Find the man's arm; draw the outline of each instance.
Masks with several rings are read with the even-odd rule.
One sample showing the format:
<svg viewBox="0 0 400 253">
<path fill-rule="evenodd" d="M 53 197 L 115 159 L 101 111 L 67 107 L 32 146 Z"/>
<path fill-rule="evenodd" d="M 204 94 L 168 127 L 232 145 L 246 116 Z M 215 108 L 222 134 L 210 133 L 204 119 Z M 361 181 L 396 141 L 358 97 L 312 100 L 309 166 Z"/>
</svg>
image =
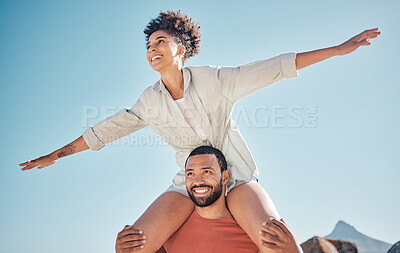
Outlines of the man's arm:
<svg viewBox="0 0 400 253">
<path fill-rule="evenodd" d="M 382 33 L 377 28 L 367 30 L 357 35 L 345 42 L 337 46 L 312 51 L 308 52 L 298 53 L 296 57 L 296 66 L 297 70 L 301 69 L 308 66 L 324 60 L 337 55 L 344 55 L 355 51 L 358 47 L 370 45 L 370 39 L 375 38 Z"/>
<path fill-rule="evenodd" d="M 261 231 L 260 232 L 263 246 L 274 251 L 278 253 L 303 253 L 303 251 L 296 241 L 296 240 L 293 234 L 284 222 L 278 220 L 274 218 L 270 218 L 270 222 L 265 222 Z"/>
</svg>

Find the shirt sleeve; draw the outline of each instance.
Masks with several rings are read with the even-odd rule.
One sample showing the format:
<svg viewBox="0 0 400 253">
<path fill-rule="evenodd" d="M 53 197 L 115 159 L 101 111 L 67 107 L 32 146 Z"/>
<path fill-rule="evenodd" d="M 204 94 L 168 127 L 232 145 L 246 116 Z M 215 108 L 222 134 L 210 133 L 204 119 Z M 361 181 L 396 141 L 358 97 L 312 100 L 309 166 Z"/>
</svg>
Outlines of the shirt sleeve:
<svg viewBox="0 0 400 253">
<path fill-rule="evenodd" d="M 119 139 L 143 128 L 148 125 L 147 120 L 145 117 L 145 113 L 144 106 L 140 99 L 131 108 L 127 107 L 119 111 L 113 115 L 86 129 L 82 134 L 85 141 L 91 150 L 97 151 L 104 147 L 106 144 Z"/>
<path fill-rule="evenodd" d="M 285 78 L 290 78 L 297 77 L 298 73 L 295 62 L 296 56 L 295 51 L 290 53 L 286 53 L 278 56 L 244 65 L 235 67 L 220 67 L 218 70 L 218 76 L 222 92 L 230 101 L 234 102 L 263 88 L 273 84 Z"/>
</svg>

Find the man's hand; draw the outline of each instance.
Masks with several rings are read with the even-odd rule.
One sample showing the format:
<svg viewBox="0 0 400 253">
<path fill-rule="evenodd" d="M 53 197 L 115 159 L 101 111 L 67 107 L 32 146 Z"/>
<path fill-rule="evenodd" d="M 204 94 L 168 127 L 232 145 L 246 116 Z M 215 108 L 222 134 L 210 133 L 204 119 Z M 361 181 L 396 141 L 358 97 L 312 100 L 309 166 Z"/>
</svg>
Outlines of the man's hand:
<svg viewBox="0 0 400 253">
<path fill-rule="evenodd" d="M 116 249 L 116 253 L 127 253 L 134 252 L 138 251 L 143 248 L 145 243 L 146 243 L 146 237 L 141 230 L 133 228 L 133 226 L 131 225 L 126 225 L 122 231 L 118 233 L 115 247 Z"/>
<path fill-rule="evenodd" d="M 371 44 L 370 39 L 376 38 L 376 37 L 382 33 L 376 28 L 373 29 L 367 30 L 353 37 L 347 41 L 338 46 L 337 45 L 338 52 L 340 55 L 344 55 L 350 53 L 354 51 L 359 47 L 362 46 L 366 46 Z"/>
<path fill-rule="evenodd" d="M 290 230 L 284 222 L 271 218 L 269 223 L 264 221 L 263 228 L 260 232 L 261 236 L 261 240 L 264 247 L 271 249 L 272 252 L 281 253 L 303 253 L 302 249 L 297 243 L 294 236 Z"/>
</svg>

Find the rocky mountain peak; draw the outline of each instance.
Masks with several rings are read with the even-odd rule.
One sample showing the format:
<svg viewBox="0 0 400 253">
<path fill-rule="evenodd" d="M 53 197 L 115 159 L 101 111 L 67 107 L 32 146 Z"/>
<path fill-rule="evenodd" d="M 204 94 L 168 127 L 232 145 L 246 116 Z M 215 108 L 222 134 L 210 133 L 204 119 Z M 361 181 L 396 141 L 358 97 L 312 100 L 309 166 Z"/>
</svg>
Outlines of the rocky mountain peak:
<svg viewBox="0 0 400 253">
<path fill-rule="evenodd" d="M 352 226 L 345 222 L 341 220 L 339 220 L 331 234 L 332 235 L 337 234 L 341 234 L 339 235 L 343 236 L 343 234 L 358 234 L 359 232 Z"/>
<path fill-rule="evenodd" d="M 391 245 L 387 243 L 367 236 L 362 233 L 358 232 L 354 227 L 345 222 L 340 220 L 335 226 L 334 230 L 328 235 L 324 237 L 328 239 L 344 240 L 354 242 L 356 245 L 359 253 L 380 253 L 387 252 Z"/>
</svg>

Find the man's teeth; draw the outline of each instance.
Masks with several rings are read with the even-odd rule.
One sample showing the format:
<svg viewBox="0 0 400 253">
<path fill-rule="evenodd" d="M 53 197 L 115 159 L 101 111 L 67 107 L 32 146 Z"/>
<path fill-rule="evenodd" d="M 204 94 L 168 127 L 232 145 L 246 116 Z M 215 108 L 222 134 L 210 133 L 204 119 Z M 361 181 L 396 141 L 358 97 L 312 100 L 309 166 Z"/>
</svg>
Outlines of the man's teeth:
<svg viewBox="0 0 400 253">
<path fill-rule="evenodd" d="M 194 191 L 197 193 L 204 193 L 208 191 L 208 189 L 195 189 Z"/>
</svg>

